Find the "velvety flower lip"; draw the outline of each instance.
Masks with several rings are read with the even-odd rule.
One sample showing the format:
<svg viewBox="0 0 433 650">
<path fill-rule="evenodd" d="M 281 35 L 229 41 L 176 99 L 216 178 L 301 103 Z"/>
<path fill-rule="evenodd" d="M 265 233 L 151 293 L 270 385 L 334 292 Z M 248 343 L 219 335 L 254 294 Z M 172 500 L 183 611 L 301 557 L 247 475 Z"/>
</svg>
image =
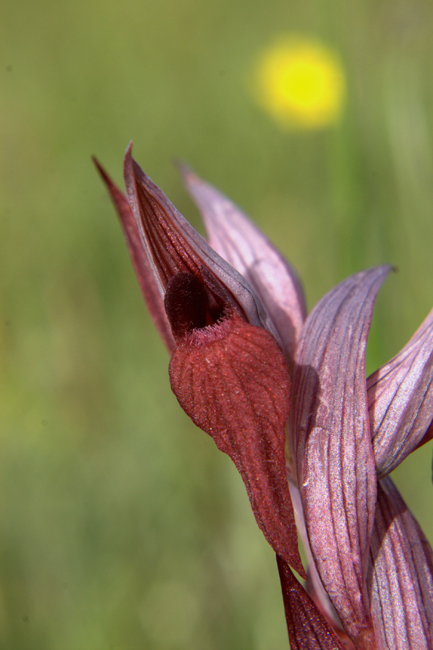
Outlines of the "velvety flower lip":
<svg viewBox="0 0 433 650">
<path fill-rule="evenodd" d="M 279 554 L 301 574 L 305 575 L 298 553 L 297 538 L 291 501 L 286 477 L 284 448 L 285 440 L 284 431 L 289 409 L 289 382 L 286 362 L 276 343 L 266 330 L 244 323 L 237 315 L 234 319 L 226 320 L 196 337 L 194 332 L 178 345 L 172 356 L 169 369 L 171 386 L 180 404 L 196 425 L 212 436 L 219 449 L 229 455 L 243 478 L 257 522 L 271 546 Z"/>
<path fill-rule="evenodd" d="M 199 208 L 207 231 L 209 245 L 234 267 L 248 282 L 259 297 L 274 325 L 289 362 L 293 360 L 295 350 L 306 314 L 305 298 L 301 283 L 294 269 L 273 245 L 236 205 L 210 184 L 203 181 L 186 166 L 182 164 L 180 168 L 186 187 Z"/>
<path fill-rule="evenodd" d="M 365 373 L 365 350 L 376 295 L 391 267 L 382 266 L 352 276 L 327 293 L 315 307 L 306 320 L 295 358 L 296 367 L 293 377 L 289 440 L 296 463 L 305 519 L 312 552 L 320 577 L 345 629 L 358 648 L 374 648 L 375 638 L 365 581 L 367 561 L 375 510 L 377 481 L 368 419 Z"/>
<path fill-rule="evenodd" d="M 130 145 L 125 153 L 124 172 L 128 201 L 98 164 L 99 169 L 118 211 L 127 240 L 132 259 L 152 315 L 172 353 L 169 370 L 171 386 L 181 406 L 196 424 L 212 437 L 219 448 L 230 456 L 242 476 L 258 524 L 270 544 L 279 555 L 302 575 L 306 575 L 299 555 L 296 529 L 285 469 L 285 430 L 289 409 L 290 380 L 287 363 L 277 340 L 277 335 L 269 317 L 256 294 L 244 278 L 213 250 L 190 225 L 132 158 Z"/>
<path fill-rule="evenodd" d="M 367 381 L 369 413 L 373 440 L 373 446 L 378 478 L 384 478 L 394 469 L 416 448 L 430 439 L 433 432 L 430 428 L 433 412 L 433 309 L 408 343 L 394 358 L 369 377 Z"/>
</svg>

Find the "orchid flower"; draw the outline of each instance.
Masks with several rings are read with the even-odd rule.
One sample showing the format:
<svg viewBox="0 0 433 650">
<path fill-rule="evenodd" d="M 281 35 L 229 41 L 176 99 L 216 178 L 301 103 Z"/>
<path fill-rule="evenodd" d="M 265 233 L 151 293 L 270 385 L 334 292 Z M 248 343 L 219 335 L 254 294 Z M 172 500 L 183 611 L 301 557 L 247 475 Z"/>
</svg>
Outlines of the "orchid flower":
<svg viewBox="0 0 433 650">
<path fill-rule="evenodd" d="M 291 650 L 335 650 L 354 647 L 358 650 L 433 649 L 433 553 L 423 533 L 388 475 L 407 455 L 433 437 L 433 310 L 402 351 L 366 380 L 365 373 L 366 344 L 377 292 L 391 269 L 383 265 L 353 275 L 328 292 L 307 316 L 302 287 L 294 269 L 234 203 L 183 166 L 182 173 L 187 188 L 201 211 L 209 241 L 203 240 L 132 158 L 130 144 L 124 158 L 125 196 L 114 184 L 100 165 L 96 164 L 115 204 L 146 305 L 171 356 L 169 371 L 171 387 L 180 404 L 196 425 L 211 436 L 219 449 L 229 455 L 243 479 L 256 521 L 277 556 Z M 298 551 L 298 531 L 309 563 L 305 571 Z M 307 581 L 302 586 L 292 569 Z"/>
</svg>

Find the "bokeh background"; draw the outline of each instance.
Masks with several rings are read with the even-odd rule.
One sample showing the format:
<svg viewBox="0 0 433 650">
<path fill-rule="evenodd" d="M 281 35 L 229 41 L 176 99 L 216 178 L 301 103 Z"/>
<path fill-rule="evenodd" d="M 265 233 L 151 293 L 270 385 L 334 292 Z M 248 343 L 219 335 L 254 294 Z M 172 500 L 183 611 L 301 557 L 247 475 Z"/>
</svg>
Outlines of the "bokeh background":
<svg viewBox="0 0 433 650">
<path fill-rule="evenodd" d="M 380 292 L 369 344 L 368 371 L 373 371 L 403 346 L 433 305 L 433 38 L 433 6 L 430 0 L 307 0 L 219 0 L 29 1 L 4 0 L 1 38 L 0 397 L 0 650 L 217 650 L 277 650 L 288 645 L 274 556 L 256 527 L 242 483 L 227 458 L 184 416 L 170 391 L 167 374 L 168 357 L 144 307 L 113 208 L 89 158 L 95 153 L 120 185 L 123 150 L 133 138 L 135 158 L 199 230 L 198 213 L 185 193 L 171 161 L 179 156 L 243 207 L 292 261 L 303 279 L 309 307 L 344 276 L 374 264 L 389 262 L 399 267 Z M 321 128 L 284 128 L 262 107 L 252 89 L 258 59 L 281 33 L 317 39 L 341 58 L 347 95 L 338 120 Z M 395 474 L 396 482 L 432 541 L 431 443 L 412 455 Z"/>
</svg>

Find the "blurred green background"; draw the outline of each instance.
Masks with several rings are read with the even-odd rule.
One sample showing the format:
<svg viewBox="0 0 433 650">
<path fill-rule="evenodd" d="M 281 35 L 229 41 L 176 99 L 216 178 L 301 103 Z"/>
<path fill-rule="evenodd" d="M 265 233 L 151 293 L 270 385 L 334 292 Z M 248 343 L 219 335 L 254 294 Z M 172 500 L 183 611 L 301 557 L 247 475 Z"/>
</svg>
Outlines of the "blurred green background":
<svg viewBox="0 0 433 650">
<path fill-rule="evenodd" d="M 179 156 L 243 207 L 291 259 L 303 279 L 309 307 L 344 276 L 374 264 L 390 262 L 400 270 L 387 281 L 379 297 L 369 345 L 368 370 L 373 371 L 403 346 L 433 305 L 433 167 L 433 6 L 430 0 L 229 1 L 167 0 L 3 1 L 1 85 L 0 352 L 0 650 L 212 650 L 220 649 L 277 650 L 288 645 L 274 556 L 256 527 L 242 483 L 228 459 L 184 416 L 169 389 L 166 353 L 145 310 L 113 209 L 89 158 L 94 153 L 120 184 L 124 147 L 133 138 L 135 158 L 198 229 L 199 218 L 171 163 Z M 319 131 L 284 131 L 256 105 L 248 87 L 252 69 L 261 51 L 281 32 L 315 37 L 339 53 L 346 73 L 347 99 L 340 122 Z M 431 444 L 409 458 L 396 473 L 396 482 L 432 541 Z"/>
</svg>

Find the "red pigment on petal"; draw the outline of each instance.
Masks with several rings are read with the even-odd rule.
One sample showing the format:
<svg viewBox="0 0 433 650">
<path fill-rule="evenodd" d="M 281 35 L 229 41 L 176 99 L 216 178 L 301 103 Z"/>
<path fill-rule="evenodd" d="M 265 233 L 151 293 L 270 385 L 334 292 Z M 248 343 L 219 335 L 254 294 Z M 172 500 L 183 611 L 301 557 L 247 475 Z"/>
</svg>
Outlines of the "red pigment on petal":
<svg viewBox="0 0 433 650">
<path fill-rule="evenodd" d="M 272 548 L 303 576 L 306 576 L 299 555 L 293 509 L 286 477 L 284 446 L 285 442 L 284 430 L 289 411 L 290 382 L 287 365 L 282 352 L 275 340 L 267 330 L 246 323 L 232 311 L 215 324 L 199 329 L 193 329 L 178 339 L 178 346 L 173 354 L 169 368 L 171 387 L 180 404 L 196 425 L 212 436 L 219 449 L 231 457 L 242 477 L 258 524 Z"/>
<path fill-rule="evenodd" d="M 320 612 L 310 597 L 294 576 L 290 569 L 282 559 L 277 556 L 277 561 L 280 577 L 291 650 L 348 650 L 352 644 L 346 646 L 337 636 L 332 627 Z"/>
</svg>

